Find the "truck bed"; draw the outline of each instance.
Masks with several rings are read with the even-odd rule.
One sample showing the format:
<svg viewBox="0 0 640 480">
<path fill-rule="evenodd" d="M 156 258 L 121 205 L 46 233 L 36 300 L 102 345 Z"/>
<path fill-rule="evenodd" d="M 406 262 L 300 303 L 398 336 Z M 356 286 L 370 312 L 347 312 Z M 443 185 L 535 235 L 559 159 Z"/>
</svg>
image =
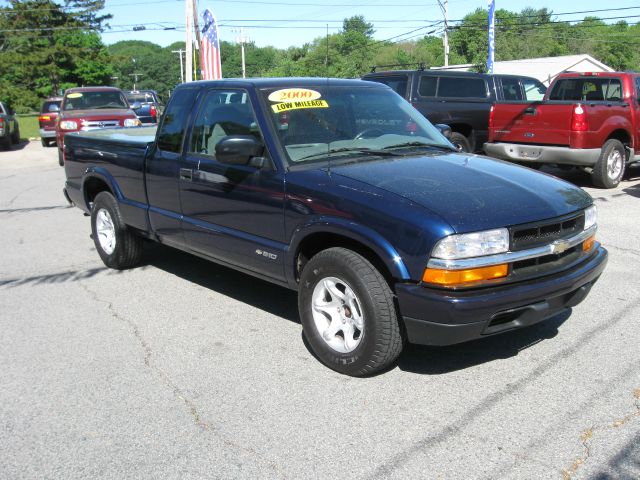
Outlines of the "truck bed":
<svg viewBox="0 0 640 480">
<path fill-rule="evenodd" d="M 106 129 L 68 134 L 65 138 L 65 169 L 67 178 L 66 189 L 70 199 L 78 206 L 88 212 L 89 208 L 82 192 L 82 183 L 88 168 L 105 179 L 106 183 L 118 185 L 119 189 L 116 193 L 125 217 L 132 227 L 142 230 L 147 230 L 147 223 L 145 212 L 148 203 L 144 189 L 145 157 L 148 148 L 155 140 L 156 126 L 149 127 Z"/>
</svg>

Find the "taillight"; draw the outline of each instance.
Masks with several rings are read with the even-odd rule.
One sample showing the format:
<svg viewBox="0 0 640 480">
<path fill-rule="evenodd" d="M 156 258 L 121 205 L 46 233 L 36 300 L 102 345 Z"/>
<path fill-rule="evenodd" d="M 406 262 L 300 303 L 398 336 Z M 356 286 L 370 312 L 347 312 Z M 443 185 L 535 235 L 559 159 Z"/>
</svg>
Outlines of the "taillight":
<svg viewBox="0 0 640 480">
<path fill-rule="evenodd" d="M 583 132 L 588 130 L 588 124 L 587 119 L 586 112 L 583 106 L 577 103 L 574 107 L 571 124 L 571 130 Z"/>
<path fill-rule="evenodd" d="M 488 126 L 490 130 L 493 127 L 494 123 L 494 115 L 495 105 L 492 104 L 490 108 L 489 117 L 489 121 Z"/>
<path fill-rule="evenodd" d="M 155 105 L 151 105 L 150 108 L 150 115 L 154 117 L 158 116 L 157 115 L 157 109 Z"/>
</svg>

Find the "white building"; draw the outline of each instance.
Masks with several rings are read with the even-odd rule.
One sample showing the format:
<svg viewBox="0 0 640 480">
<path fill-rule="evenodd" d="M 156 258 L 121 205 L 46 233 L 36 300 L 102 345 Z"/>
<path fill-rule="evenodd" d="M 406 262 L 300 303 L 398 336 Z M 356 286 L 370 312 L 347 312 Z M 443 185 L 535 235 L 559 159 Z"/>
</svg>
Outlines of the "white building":
<svg viewBox="0 0 640 480">
<path fill-rule="evenodd" d="M 610 72 L 615 70 L 604 64 L 587 54 L 571 55 L 552 57 L 548 57 L 494 62 L 494 74 L 514 74 L 527 76 L 535 78 L 547 85 L 560 73 L 567 71 L 578 72 Z M 472 64 L 465 64 L 461 65 L 451 65 L 447 67 L 432 67 L 432 69 L 438 69 L 460 71 L 468 71 L 475 66 Z"/>
</svg>

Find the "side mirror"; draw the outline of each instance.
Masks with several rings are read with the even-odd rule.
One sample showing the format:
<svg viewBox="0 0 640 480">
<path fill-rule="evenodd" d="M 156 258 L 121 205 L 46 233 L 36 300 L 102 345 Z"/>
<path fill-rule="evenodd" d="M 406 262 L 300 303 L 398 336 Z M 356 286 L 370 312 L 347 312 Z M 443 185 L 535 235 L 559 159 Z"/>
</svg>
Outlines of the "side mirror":
<svg viewBox="0 0 640 480">
<path fill-rule="evenodd" d="M 59 106 L 55 104 L 51 104 L 49 107 L 49 112 L 58 112 L 60 111 L 60 107 Z"/>
<path fill-rule="evenodd" d="M 265 161 L 259 162 L 251 161 L 256 157 L 262 157 L 265 148 L 262 142 L 250 135 L 236 135 L 234 136 L 227 136 L 218 142 L 215 147 L 216 159 L 222 163 L 232 165 L 247 165 L 251 163 L 259 167 L 263 165 Z"/>
<path fill-rule="evenodd" d="M 140 109 L 142 105 L 141 104 L 138 100 L 131 105 L 131 108 L 134 110 Z"/>
<path fill-rule="evenodd" d="M 451 138 L 452 130 L 450 126 L 445 124 L 435 124 L 434 126 L 436 127 L 443 136 L 449 140 Z"/>
</svg>

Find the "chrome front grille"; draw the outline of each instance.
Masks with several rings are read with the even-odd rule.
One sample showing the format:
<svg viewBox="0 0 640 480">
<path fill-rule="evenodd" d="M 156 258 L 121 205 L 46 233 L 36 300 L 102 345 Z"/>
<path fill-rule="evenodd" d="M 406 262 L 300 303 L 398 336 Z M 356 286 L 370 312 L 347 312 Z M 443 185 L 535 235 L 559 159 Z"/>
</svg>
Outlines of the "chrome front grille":
<svg viewBox="0 0 640 480">
<path fill-rule="evenodd" d="M 552 243 L 554 241 L 571 237 L 583 231 L 584 225 L 584 212 L 541 222 L 515 226 L 510 229 L 510 235 L 511 251 L 515 251 L 524 250 Z"/>
<path fill-rule="evenodd" d="M 85 131 L 89 130 L 105 128 L 111 128 L 120 126 L 120 121 L 116 119 L 112 120 L 88 121 L 83 121 L 81 130 Z"/>
</svg>

